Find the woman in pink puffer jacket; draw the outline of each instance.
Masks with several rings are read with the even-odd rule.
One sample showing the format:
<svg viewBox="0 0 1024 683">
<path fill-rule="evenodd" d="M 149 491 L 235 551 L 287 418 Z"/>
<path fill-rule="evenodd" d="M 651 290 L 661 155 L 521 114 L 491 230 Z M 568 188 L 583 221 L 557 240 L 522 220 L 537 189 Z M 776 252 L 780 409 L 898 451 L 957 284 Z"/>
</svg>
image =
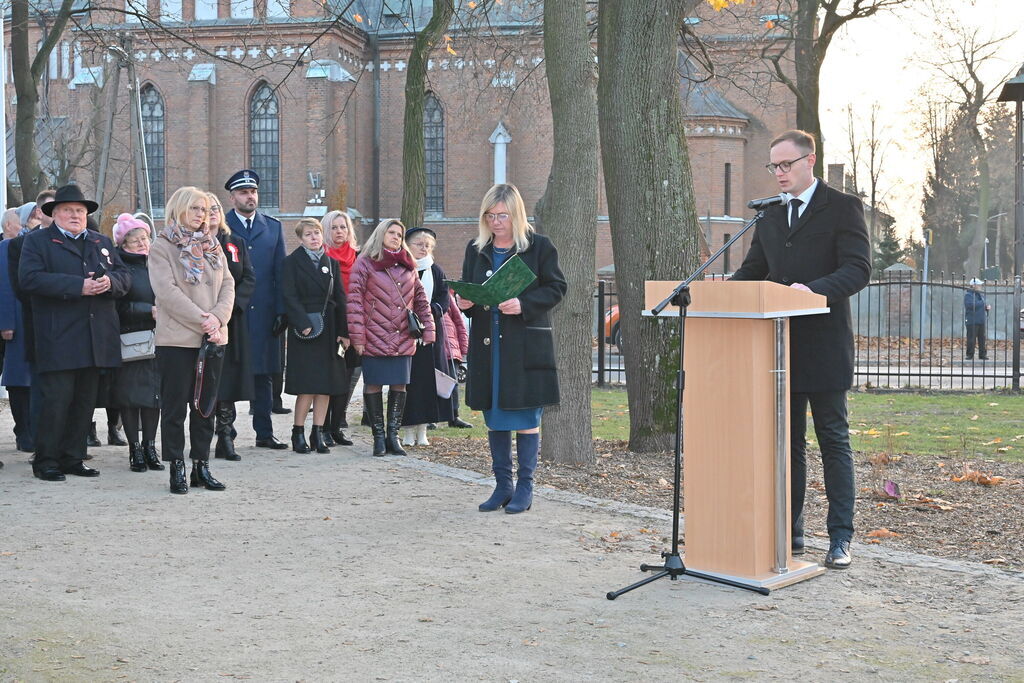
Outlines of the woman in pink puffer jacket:
<svg viewBox="0 0 1024 683">
<path fill-rule="evenodd" d="M 353 346 L 362 358 L 364 389 L 364 402 L 373 434 L 373 456 L 406 455 L 400 444 L 398 432 L 402 422 L 412 357 L 415 353 L 417 343 L 431 343 L 435 341 L 433 317 L 411 255 L 404 244 L 405 227 L 399 220 L 387 219 L 379 224 L 365 244 L 350 274 L 347 308 L 349 334 Z M 418 339 L 411 335 L 408 312 L 412 310 L 423 326 L 422 338 Z M 382 391 L 384 385 L 389 385 L 387 421 L 385 426 Z"/>
</svg>

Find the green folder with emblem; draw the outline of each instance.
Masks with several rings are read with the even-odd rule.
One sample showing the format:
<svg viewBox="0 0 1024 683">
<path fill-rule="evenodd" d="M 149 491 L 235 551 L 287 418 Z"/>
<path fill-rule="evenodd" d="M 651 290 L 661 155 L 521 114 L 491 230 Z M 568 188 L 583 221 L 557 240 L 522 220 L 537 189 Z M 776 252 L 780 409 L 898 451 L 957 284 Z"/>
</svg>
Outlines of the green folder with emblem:
<svg viewBox="0 0 1024 683">
<path fill-rule="evenodd" d="M 501 265 L 485 282 L 481 284 L 452 280 L 445 280 L 452 291 L 461 297 L 480 305 L 495 306 L 505 301 L 519 296 L 537 277 L 516 253 Z"/>
</svg>

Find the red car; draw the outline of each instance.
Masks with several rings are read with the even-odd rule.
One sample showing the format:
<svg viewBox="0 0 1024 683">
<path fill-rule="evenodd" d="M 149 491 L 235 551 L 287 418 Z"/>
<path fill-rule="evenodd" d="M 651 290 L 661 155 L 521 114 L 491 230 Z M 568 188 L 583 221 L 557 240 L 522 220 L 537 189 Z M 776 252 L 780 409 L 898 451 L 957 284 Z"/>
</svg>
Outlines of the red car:
<svg viewBox="0 0 1024 683">
<path fill-rule="evenodd" d="M 619 310 L 618 305 L 613 305 L 606 311 L 604 319 L 604 338 L 605 342 L 615 345 L 621 354 L 622 351 L 622 345 L 620 325 Z"/>
</svg>

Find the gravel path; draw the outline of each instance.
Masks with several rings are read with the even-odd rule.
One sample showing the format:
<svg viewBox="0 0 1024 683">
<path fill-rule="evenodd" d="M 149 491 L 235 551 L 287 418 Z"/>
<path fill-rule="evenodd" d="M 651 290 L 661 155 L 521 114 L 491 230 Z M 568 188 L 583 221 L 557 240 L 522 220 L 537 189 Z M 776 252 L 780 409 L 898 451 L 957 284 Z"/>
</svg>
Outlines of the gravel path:
<svg viewBox="0 0 1024 683">
<path fill-rule="evenodd" d="M 1024 680 L 1023 575 L 991 567 L 856 544 L 854 566 L 764 596 L 689 580 L 657 582 L 610 602 L 604 593 L 641 578 L 637 564 L 656 561 L 669 525 L 664 512 L 543 489 L 531 512 L 517 516 L 475 511 L 488 492 L 481 475 L 411 458 L 370 458 L 364 444 L 322 456 L 251 449 L 252 430 L 239 423 L 242 463 L 214 462 L 213 471 L 229 488 L 221 493 L 193 490 L 186 497 L 168 494 L 166 473 L 131 473 L 122 448 L 93 449 L 99 479 L 48 483 L 33 479 L 25 455 L 2 450 L 0 477 L 0 680 L 387 680 L 697 680 L 843 677 L 894 680 Z M 275 416 L 278 436 L 286 435 L 291 416 Z M 0 431 L 9 435 L 10 417 L 0 414 Z"/>
</svg>

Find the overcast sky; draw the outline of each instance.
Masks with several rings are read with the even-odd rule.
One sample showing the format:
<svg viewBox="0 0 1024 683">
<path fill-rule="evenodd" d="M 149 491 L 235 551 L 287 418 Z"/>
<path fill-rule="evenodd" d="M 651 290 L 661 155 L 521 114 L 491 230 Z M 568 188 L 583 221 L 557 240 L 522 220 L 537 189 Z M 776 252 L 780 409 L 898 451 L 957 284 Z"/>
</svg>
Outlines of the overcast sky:
<svg viewBox="0 0 1024 683">
<path fill-rule="evenodd" d="M 872 102 L 879 102 L 881 116 L 893 143 L 886 152 L 885 169 L 881 187 L 890 191 L 886 200 L 889 210 L 897 219 L 897 228 L 902 235 L 919 236 L 921 199 L 929 160 L 922 136 L 920 110 L 922 88 L 949 88 L 928 62 L 939 59 L 933 40 L 926 37 L 932 32 L 932 25 L 920 11 L 903 10 L 853 22 L 832 44 L 823 70 L 821 110 L 824 135 L 828 143 L 826 163 L 845 162 L 848 155 L 846 106 L 852 103 L 855 111 L 866 122 Z M 1024 0 L 936 0 L 948 9 L 949 17 L 967 27 L 979 27 L 986 37 L 1005 35 L 1016 29 L 1017 33 L 1001 45 L 998 62 L 993 61 L 985 75 L 990 85 L 997 85 L 1008 72 L 1014 73 L 1024 61 Z M 865 187 L 862 170 L 861 187 Z"/>
</svg>

